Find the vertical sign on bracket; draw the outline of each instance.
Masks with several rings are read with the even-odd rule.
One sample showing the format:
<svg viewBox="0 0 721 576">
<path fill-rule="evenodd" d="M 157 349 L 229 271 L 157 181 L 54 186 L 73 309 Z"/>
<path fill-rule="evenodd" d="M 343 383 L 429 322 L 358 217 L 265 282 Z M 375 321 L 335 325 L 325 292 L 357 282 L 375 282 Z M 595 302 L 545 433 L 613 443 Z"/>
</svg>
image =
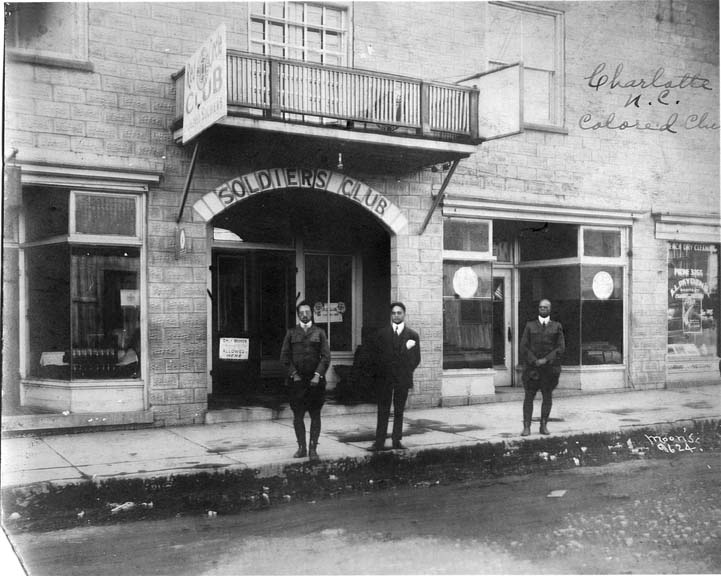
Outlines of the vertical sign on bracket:
<svg viewBox="0 0 721 576">
<path fill-rule="evenodd" d="M 184 88 L 183 143 L 186 143 L 227 114 L 227 58 L 226 31 L 224 23 L 208 38 L 186 63 L 185 68 Z"/>
</svg>

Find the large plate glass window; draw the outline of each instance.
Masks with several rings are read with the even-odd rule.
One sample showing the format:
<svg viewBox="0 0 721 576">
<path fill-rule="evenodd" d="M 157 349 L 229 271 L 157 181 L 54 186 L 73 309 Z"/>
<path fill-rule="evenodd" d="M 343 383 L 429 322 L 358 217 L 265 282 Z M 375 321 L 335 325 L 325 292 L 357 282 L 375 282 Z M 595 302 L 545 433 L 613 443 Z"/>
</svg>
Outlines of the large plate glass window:
<svg viewBox="0 0 721 576">
<path fill-rule="evenodd" d="M 563 121 L 562 107 L 563 95 L 563 58 L 562 39 L 563 13 L 538 7 L 501 2 L 488 4 L 487 51 L 489 67 L 494 69 L 510 63 L 523 61 L 523 117 L 525 127 L 562 127 Z"/>
<path fill-rule="evenodd" d="M 668 358 L 673 361 L 690 361 L 718 356 L 719 349 L 719 245 L 681 242 L 670 242 L 668 252 Z"/>
<path fill-rule="evenodd" d="M 491 368 L 493 364 L 493 310 L 492 287 L 492 222 L 483 220 L 450 218 L 444 220 L 443 239 L 444 254 L 443 273 L 443 369 L 476 368 Z"/>
<path fill-rule="evenodd" d="M 567 349 L 561 362 L 568 366 L 622 364 L 624 356 L 624 283 L 623 234 L 619 228 L 598 228 L 566 224 L 529 224 L 520 235 L 519 242 L 521 254 L 519 313 L 519 334 L 523 329 L 525 322 L 536 317 L 538 301 L 545 298 L 552 302 L 551 317 L 563 324 Z"/>
<path fill-rule="evenodd" d="M 24 191 L 26 217 L 24 250 L 26 271 L 28 352 L 27 369 L 29 377 L 73 380 L 85 379 L 140 378 L 140 258 L 142 242 L 140 231 L 141 197 L 136 195 L 75 192 L 65 190 L 36 188 Z"/>
</svg>

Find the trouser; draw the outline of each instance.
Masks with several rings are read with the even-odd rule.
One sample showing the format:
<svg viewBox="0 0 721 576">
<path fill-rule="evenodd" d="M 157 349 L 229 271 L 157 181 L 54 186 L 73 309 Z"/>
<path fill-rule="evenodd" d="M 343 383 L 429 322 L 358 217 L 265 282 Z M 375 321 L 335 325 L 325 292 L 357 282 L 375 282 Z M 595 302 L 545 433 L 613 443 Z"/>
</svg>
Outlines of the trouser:
<svg viewBox="0 0 721 576">
<path fill-rule="evenodd" d="M 534 400 L 537 393 L 540 389 L 542 395 L 541 420 L 545 422 L 549 418 L 552 406 L 552 393 L 558 383 L 559 375 L 555 374 L 545 374 L 538 380 L 529 380 L 524 383 L 525 393 L 523 408 L 523 419 L 524 423 L 531 423 L 532 417 Z"/>
<path fill-rule="evenodd" d="M 391 404 L 393 404 L 394 416 L 392 435 L 392 442 L 400 442 L 402 435 L 404 410 L 409 391 L 407 387 L 399 386 L 388 383 L 382 383 L 378 392 L 377 428 L 376 429 L 376 446 L 382 446 L 385 442 L 386 437 Z"/>
<path fill-rule="evenodd" d="M 325 400 L 325 383 L 323 379 L 318 386 L 311 387 L 307 379 L 304 381 L 291 383 L 289 399 L 290 406 L 293 413 L 293 422 L 295 434 L 298 444 L 305 446 L 306 442 L 305 413 L 308 412 L 311 420 L 310 433 L 310 441 L 311 445 L 317 444 L 321 429 L 321 410 Z"/>
</svg>

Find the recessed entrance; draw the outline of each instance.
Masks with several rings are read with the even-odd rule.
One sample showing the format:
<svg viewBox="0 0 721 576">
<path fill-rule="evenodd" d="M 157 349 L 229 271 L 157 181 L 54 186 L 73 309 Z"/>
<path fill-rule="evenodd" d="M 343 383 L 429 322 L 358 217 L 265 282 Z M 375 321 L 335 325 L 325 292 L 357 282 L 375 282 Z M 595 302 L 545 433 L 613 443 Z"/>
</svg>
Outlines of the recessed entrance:
<svg viewBox="0 0 721 576">
<path fill-rule="evenodd" d="M 286 400 L 284 381 L 285 374 L 279 360 L 281 344 L 286 330 L 296 323 L 295 304 L 304 299 L 313 307 L 315 323 L 326 331 L 331 349 L 331 367 L 327 374 L 330 399 L 340 386 L 347 396 L 361 402 L 362 396 L 347 393 L 354 370 L 354 361 L 367 333 L 386 322 L 390 295 L 390 236 L 383 226 L 365 210 L 342 197 L 315 190 L 291 189 L 264 193 L 230 208 L 213 219 L 213 235 L 211 277 L 212 313 L 211 349 L 212 361 L 210 409 L 246 406 L 280 407 Z"/>
</svg>

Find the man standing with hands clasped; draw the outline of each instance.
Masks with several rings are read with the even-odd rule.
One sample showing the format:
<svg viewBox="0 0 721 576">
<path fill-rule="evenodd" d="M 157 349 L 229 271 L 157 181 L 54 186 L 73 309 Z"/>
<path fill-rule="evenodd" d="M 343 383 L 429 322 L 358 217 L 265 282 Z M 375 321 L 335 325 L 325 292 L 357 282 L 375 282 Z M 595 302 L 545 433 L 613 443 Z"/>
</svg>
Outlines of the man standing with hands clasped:
<svg viewBox="0 0 721 576">
<path fill-rule="evenodd" d="M 523 407 L 523 429 L 521 436 L 529 436 L 535 396 L 540 388 L 542 395 L 542 403 L 540 423 L 540 434 L 549 435 L 547 424 L 552 405 L 552 391 L 557 386 L 561 370 L 561 358 L 565 350 L 565 340 L 562 325 L 550 319 L 551 305 L 550 300 L 544 299 L 539 302 L 537 319 L 527 322 L 520 343 L 520 357 L 523 363 L 522 379 L 525 391 L 525 395 Z"/>
<path fill-rule="evenodd" d="M 302 300 L 296 307 L 299 324 L 287 331 L 282 346 L 280 358 L 288 373 L 289 396 L 290 406 L 293 412 L 293 422 L 298 448 L 293 457 L 301 458 L 307 455 L 311 461 L 320 460 L 316 450 L 321 429 L 321 409 L 325 401 L 325 374 L 330 363 L 330 350 L 325 332 L 313 324 L 311 306 Z M 311 421 L 309 449 L 306 448 L 305 426 L 304 419 L 306 410 L 310 413 Z"/>
<path fill-rule="evenodd" d="M 394 409 L 394 415 L 392 435 L 392 447 L 397 450 L 406 448 L 401 444 L 404 409 L 409 390 L 413 385 L 413 372 L 421 361 L 419 334 L 405 325 L 406 308 L 402 302 L 392 302 L 391 307 L 391 323 L 378 331 L 373 344 L 374 348 L 373 352 L 376 365 L 378 396 L 376 439 L 368 451 L 379 451 L 384 449 L 391 403 Z"/>
</svg>

